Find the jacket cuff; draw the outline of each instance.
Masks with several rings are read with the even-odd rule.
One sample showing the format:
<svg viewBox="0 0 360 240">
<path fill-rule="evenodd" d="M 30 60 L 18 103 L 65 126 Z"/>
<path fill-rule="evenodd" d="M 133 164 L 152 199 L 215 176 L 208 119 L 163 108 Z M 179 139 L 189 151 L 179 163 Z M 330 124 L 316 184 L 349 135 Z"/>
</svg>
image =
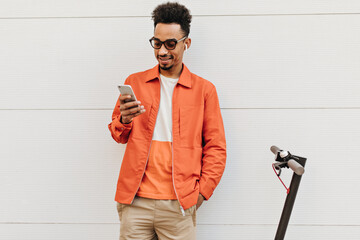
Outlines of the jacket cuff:
<svg viewBox="0 0 360 240">
<path fill-rule="evenodd" d="M 115 122 L 115 126 L 114 126 L 116 130 L 116 131 L 120 136 L 124 131 L 128 131 L 131 130 L 132 126 L 133 126 L 133 122 L 131 122 L 127 124 L 122 123 L 120 122 L 121 116 L 117 116 L 116 118 L 117 118 Z"/>
<path fill-rule="evenodd" d="M 201 179 L 199 183 L 200 187 L 200 193 L 205 199 L 206 200 L 207 200 L 212 196 L 214 189 L 213 189 L 206 184 L 206 182 L 202 182 Z"/>
</svg>

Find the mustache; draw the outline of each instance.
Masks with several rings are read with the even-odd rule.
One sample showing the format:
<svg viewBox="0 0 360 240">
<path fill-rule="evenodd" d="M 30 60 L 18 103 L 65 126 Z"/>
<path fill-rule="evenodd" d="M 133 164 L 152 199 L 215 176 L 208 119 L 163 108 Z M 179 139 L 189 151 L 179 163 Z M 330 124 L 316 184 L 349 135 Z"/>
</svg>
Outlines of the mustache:
<svg viewBox="0 0 360 240">
<path fill-rule="evenodd" d="M 157 55 L 157 58 L 161 58 L 159 57 L 164 58 L 168 58 L 172 59 L 174 57 L 172 55 L 168 55 L 164 54 L 166 55 Z"/>
</svg>

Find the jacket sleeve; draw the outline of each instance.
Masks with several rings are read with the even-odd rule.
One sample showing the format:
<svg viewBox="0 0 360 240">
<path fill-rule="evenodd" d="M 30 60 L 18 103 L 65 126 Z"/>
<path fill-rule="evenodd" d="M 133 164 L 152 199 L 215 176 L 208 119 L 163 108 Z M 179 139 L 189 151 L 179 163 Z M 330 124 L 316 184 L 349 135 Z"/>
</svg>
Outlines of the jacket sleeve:
<svg viewBox="0 0 360 240">
<path fill-rule="evenodd" d="M 112 114 L 112 121 L 108 126 L 109 129 L 111 133 L 112 138 L 118 143 L 122 143 L 124 144 L 128 142 L 128 140 L 133 124 L 133 122 L 132 122 L 128 124 L 124 124 L 120 122 L 121 117 L 120 108 L 120 103 L 119 99 L 118 99 Z M 126 80 L 124 84 L 128 84 Z"/>
<path fill-rule="evenodd" d="M 200 193 L 204 196 L 206 200 L 210 198 L 219 182 L 223 174 L 225 168 L 226 160 L 226 144 L 225 133 L 217 93 L 215 88 L 212 84 L 212 88 L 209 92 L 207 96 L 205 96 L 204 109 L 203 134 L 203 147 L 202 164 L 201 175 L 199 183 L 200 187 Z"/>
</svg>

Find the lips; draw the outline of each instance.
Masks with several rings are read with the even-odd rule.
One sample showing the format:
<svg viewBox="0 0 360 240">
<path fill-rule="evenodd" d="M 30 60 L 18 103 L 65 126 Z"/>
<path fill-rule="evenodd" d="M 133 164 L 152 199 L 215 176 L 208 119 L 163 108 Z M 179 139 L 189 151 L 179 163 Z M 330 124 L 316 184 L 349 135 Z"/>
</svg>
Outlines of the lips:
<svg viewBox="0 0 360 240">
<path fill-rule="evenodd" d="M 159 56 L 158 58 L 160 63 L 164 65 L 166 65 L 170 63 L 171 59 L 173 59 L 173 57 L 171 56 Z"/>
</svg>

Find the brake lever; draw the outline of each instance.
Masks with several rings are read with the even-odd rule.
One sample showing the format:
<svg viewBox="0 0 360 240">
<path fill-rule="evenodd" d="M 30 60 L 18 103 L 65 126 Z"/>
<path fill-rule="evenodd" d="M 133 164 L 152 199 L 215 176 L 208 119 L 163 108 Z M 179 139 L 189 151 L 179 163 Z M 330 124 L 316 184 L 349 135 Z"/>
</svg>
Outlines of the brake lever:
<svg viewBox="0 0 360 240">
<path fill-rule="evenodd" d="M 277 163 L 273 163 L 273 165 L 274 169 L 278 171 L 277 173 L 276 171 L 277 176 L 279 177 L 281 174 L 281 168 L 287 167 L 288 169 L 287 162 L 275 162 Z"/>
</svg>

